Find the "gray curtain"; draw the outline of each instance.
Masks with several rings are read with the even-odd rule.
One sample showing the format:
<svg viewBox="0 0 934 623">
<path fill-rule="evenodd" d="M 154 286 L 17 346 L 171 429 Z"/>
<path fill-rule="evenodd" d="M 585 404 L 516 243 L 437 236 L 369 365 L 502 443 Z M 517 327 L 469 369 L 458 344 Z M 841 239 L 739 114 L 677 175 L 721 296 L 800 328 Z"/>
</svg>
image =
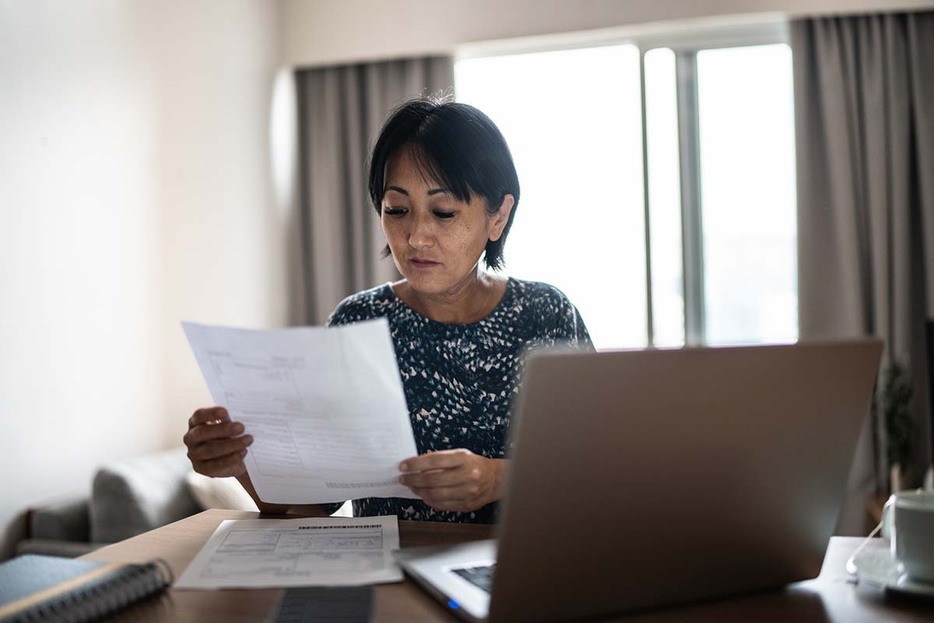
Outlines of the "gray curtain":
<svg viewBox="0 0 934 623">
<path fill-rule="evenodd" d="M 305 324 L 323 324 L 340 300 L 351 293 L 399 278 L 391 259 L 380 257 L 385 245 L 377 216 L 367 195 L 366 159 L 382 123 L 394 107 L 413 97 L 453 94 L 453 60 L 449 57 L 432 57 L 298 71 L 296 75 L 299 125 L 299 172 Z"/>
<path fill-rule="evenodd" d="M 915 391 L 912 406 L 913 448 L 909 484 L 917 484 L 931 461 L 928 366 L 925 344 L 925 320 L 934 316 L 934 72 L 934 13 L 905 13 L 797 20 L 791 24 L 795 90 L 798 193 L 799 301 L 801 339 L 875 335 L 885 339 L 884 368 L 896 360 L 907 368 Z M 863 534 L 867 527 L 866 504 L 870 494 L 887 490 L 887 469 L 882 425 L 868 416 L 849 482 L 848 498 L 837 531 L 843 534 Z"/>
</svg>

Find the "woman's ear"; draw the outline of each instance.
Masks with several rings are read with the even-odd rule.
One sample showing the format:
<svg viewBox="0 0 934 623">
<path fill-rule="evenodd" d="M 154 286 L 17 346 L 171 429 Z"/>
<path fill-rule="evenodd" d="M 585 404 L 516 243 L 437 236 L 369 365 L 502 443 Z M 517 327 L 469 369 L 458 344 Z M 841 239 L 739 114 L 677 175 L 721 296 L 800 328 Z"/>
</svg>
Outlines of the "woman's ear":
<svg viewBox="0 0 934 623">
<path fill-rule="evenodd" d="M 511 211 L 515 203 L 514 195 L 506 194 L 501 204 L 497 210 L 492 216 L 491 229 L 489 237 L 489 241 L 496 241 L 500 238 L 505 227 L 508 222 Z"/>
</svg>

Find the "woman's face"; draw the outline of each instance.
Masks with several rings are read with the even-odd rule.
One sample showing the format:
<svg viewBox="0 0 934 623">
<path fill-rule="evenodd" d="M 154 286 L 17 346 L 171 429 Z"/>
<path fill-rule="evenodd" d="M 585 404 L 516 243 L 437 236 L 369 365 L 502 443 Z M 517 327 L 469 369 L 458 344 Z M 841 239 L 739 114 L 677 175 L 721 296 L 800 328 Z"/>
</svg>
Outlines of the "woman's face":
<svg viewBox="0 0 934 623">
<path fill-rule="evenodd" d="M 409 149 L 403 148 L 389 159 L 386 176 L 386 186 L 381 209 L 381 224 L 397 267 L 415 293 L 434 295 L 455 292 L 477 276 L 477 264 L 489 240 L 498 240 L 506 224 L 514 199 L 508 194 L 497 213 L 490 215 L 486 209 L 486 200 L 473 194 L 469 203 L 460 201 L 438 183 L 424 177 Z"/>
</svg>

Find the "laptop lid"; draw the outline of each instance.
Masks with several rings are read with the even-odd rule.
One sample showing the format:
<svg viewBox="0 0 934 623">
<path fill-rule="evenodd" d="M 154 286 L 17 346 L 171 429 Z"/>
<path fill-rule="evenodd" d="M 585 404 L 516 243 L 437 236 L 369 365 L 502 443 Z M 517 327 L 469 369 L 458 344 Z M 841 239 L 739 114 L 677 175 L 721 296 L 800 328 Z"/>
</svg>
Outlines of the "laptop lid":
<svg viewBox="0 0 934 623">
<path fill-rule="evenodd" d="M 500 520 L 498 558 L 490 606 L 490 621 L 534 622 L 567 620 L 779 586 L 817 575 L 840 508 L 855 447 L 869 408 L 882 350 L 881 341 L 871 340 L 745 347 L 599 352 L 536 352 L 529 357 L 513 421 L 514 446 L 507 494 Z"/>
<path fill-rule="evenodd" d="M 498 554 L 492 541 L 402 550 L 396 554 L 406 571 L 457 614 L 470 621 L 557 621 L 677 603 L 777 586 L 817 575 L 841 505 L 855 444 L 867 414 L 883 345 L 875 340 L 796 345 L 586 353 L 535 353 L 528 362 L 511 433 L 515 446 L 503 512 L 500 516 Z M 456 570 L 485 564 L 498 555 L 491 596 L 459 576 Z"/>
</svg>

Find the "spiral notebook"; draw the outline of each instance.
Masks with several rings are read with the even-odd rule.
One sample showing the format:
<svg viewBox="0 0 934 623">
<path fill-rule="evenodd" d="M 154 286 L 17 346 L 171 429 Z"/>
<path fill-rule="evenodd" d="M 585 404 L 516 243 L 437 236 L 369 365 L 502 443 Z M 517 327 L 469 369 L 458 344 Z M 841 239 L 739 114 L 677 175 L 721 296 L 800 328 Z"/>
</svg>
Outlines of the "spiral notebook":
<svg viewBox="0 0 934 623">
<path fill-rule="evenodd" d="M 107 563 L 40 555 L 23 555 L 0 564 L 0 623 L 71 621 L 79 622 L 90 621 L 118 610 L 132 603 L 159 592 L 172 584 L 172 571 L 164 561 L 158 560 L 137 564 Z"/>
</svg>

